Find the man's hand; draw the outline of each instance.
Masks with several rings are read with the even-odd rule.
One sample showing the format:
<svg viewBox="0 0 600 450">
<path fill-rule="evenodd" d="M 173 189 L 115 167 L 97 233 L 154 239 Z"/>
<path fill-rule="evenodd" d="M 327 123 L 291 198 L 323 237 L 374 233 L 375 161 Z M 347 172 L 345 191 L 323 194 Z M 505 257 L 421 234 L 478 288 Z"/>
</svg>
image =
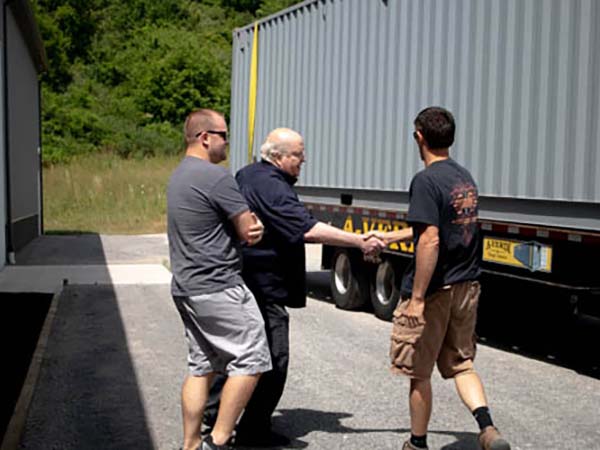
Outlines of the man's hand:
<svg viewBox="0 0 600 450">
<path fill-rule="evenodd" d="M 380 231 L 370 231 L 364 234 L 363 233 L 363 238 L 366 242 L 367 241 L 374 238 L 378 239 L 384 243 L 386 245 L 390 244 L 389 243 L 387 237 L 387 233 Z"/>
<path fill-rule="evenodd" d="M 381 240 L 373 235 L 364 238 L 362 243 L 360 247 L 363 252 L 365 260 L 369 262 L 376 263 L 380 262 L 379 254 L 382 250 L 386 248 L 386 244 Z"/>
<path fill-rule="evenodd" d="M 383 232 L 385 231 L 370 231 L 362 236 L 366 240 L 375 237 L 381 240 L 387 245 L 397 242 L 404 242 L 409 241 L 413 239 L 413 228 L 411 227 L 401 229 L 392 231 Z"/>
<path fill-rule="evenodd" d="M 254 245 L 262 239 L 264 231 L 264 225 L 254 213 L 250 213 L 255 222 L 254 224 L 250 226 L 248 233 L 248 237 L 247 244 L 250 245 Z"/>
<path fill-rule="evenodd" d="M 405 309 L 401 314 L 402 316 L 406 317 L 407 321 L 407 325 L 412 328 L 425 323 L 424 314 L 425 303 L 424 299 L 419 299 L 412 297 L 409 301 Z"/>
</svg>

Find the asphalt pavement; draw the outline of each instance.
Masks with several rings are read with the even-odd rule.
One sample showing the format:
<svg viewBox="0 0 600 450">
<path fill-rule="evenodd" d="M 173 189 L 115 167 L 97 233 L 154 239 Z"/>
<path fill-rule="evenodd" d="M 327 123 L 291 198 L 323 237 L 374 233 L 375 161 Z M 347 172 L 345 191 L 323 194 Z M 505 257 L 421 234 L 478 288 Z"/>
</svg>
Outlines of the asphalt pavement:
<svg viewBox="0 0 600 450">
<path fill-rule="evenodd" d="M 312 449 L 400 449 L 409 432 L 408 379 L 389 373 L 387 356 L 391 324 L 375 319 L 370 313 L 340 311 L 326 299 L 328 273 L 315 272 L 309 275 L 313 289 L 321 300 L 311 300 L 305 310 L 292 311 L 292 356 L 289 382 L 280 406 L 281 416 L 274 421 L 279 431 L 294 436 Z M 600 380 L 580 374 L 573 370 L 484 345 L 478 345 L 476 367 L 483 380 L 495 423 L 512 444 L 513 449 L 559 450 L 564 449 L 600 449 Z M 435 374 L 433 378 L 434 405 L 428 440 L 430 449 L 478 450 L 476 423 L 457 397 L 453 383 Z"/>
<path fill-rule="evenodd" d="M 78 238 L 79 250 L 73 250 L 74 237 L 52 237 L 50 251 L 38 240 L 36 252 L 17 255 L 17 264 L 39 267 L 57 265 L 74 268 L 126 265 L 136 268 L 137 278 L 128 281 L 125 276 L 93 280 L 74 277 L 66 286 L 58 288 L 47 322 L 47 332 L 37 356 L 39 367 L 19 429 L 11 431 L 20 435 L 16 449 L 175 449 L 180 446 L 181 426 L 179 403 L 180 385 L 186 370 L 186 354 L 182 326 L 169 294 L 169 287 L 155 271 L 144 280 L 143 267 L 156 269 L 168 260 L 164 236 L 142 237 L 113 237 L 97 236 L 89 241 L 90 250 L 82 250 L 85 238 Z M 293 438 L 292 447 L 312 449 L 399 449 L 409 430 L 407 400 L 408 380 L 389 373 L 387 356 L 391 324 L 379 320 L 367 312 L 349 312 L 336 309 L 329 298 L 328 273 L 319 270 L 318 246 L 310 245 L 307 262 L 310 294 L 307 308 L 291 311 L 291 365 L 287 387 L 274 419 L 274 429 Z M 476 364 L 485 385 L 495 423 L 516 449 L 600 449 L 600 380 L 557 365 L 480 344 Z M 455 395 L 453 382 L 433 376 L 434 406 L 429 435 L 430 449 L 476 450 L 476 423 Z M 70 249 L 62 254 L 61 246 L 68 245 Z"/>
</svg>

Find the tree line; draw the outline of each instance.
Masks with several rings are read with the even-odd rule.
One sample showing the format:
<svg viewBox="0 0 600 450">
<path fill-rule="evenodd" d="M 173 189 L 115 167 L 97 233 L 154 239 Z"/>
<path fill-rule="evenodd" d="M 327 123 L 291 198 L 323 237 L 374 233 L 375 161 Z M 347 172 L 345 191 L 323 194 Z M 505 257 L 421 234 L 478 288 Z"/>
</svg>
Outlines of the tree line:
<svg viewBox="0 0 600 450">
<path fill-rule="evenodd" d="M 182 146 L 181 127 L 187 113 L 197 107 L 212 108 L 228 115 L 230 107 L 231 50 L 233 29 L 242 26 L 294 4 L 299 0 L 34 0 L 33 5 L 48 58 L 49 69 L 42 76 L 42 135 L 43 161 L 46 165 L 68 162 L 73 156 L 93 152 L 109 152 L 125 158 L 141 158 L 180 152 Z"/>
</svg>

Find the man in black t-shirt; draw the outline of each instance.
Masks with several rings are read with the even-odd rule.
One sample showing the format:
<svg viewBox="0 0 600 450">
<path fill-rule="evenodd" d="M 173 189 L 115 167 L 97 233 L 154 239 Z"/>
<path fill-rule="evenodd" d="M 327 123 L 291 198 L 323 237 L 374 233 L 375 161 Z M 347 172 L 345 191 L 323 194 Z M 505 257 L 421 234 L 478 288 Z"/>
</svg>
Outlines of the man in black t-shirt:
<svg viewBox="0 0 600 450">
<path fill-rule="evenodd" d="M 404 443 L 403 450 L 427 449 L 427 429 L 432 406 L 431 376 L 435 363 L 443 378 L 454 378 L 459 396 L 473 414 L 481 430 L 479 441 L 484 450 L 509 450 L 510 446 L 493 425 L 482 383 L 473 366 L 475 354 L 475 322 L 480 286 L 477 280 L 480 274 L 480 240 L 478 222 L 478 193 L 476 184 L 469 172 L 449 157 L 449 148 L 454 140 L 455 126 L 452 114 L 443 108 L 431 107 L 420 112 L 414 122 L 415 130 L 413 134 L 426 168 L 416 174 L 410 185 L 408 219 L 411 228 L 389 233 L 373 233 L 389 244 L 394 241 L 415 239 L 415 257 L 403 276 L 401 290 L 402 300 L 394 313 L 390 354 L 393 372 L 409 376 L 411 380 L 409 401 L 411 420 L 411 438 Z"/>
</svg>

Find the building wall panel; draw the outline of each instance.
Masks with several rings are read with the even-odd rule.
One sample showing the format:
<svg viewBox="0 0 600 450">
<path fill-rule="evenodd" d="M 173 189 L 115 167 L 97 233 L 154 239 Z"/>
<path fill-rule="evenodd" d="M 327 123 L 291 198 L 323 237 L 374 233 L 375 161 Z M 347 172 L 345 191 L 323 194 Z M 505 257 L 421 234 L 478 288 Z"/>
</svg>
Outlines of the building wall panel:
<svg viewBox="0 0 600 450">
<path fill-rule="evenodd" d="M 6 81 L 7 85 L 8 129 L 9 167 L 11 220 L 14 225 L 13 230 L 13 243 L 16 247 L 36 236 L 39 232 L 40 196 L 39 156 L 38 149 L 40 141 L 39 130 L 39 87 L 36 68 L 27 45 L 10 8 L 6 8 L 7 41 L 6 45 L 7 59 Z M 23 234 L 19 229 L 18 223 L 23 223 Z"/>
</svg>

